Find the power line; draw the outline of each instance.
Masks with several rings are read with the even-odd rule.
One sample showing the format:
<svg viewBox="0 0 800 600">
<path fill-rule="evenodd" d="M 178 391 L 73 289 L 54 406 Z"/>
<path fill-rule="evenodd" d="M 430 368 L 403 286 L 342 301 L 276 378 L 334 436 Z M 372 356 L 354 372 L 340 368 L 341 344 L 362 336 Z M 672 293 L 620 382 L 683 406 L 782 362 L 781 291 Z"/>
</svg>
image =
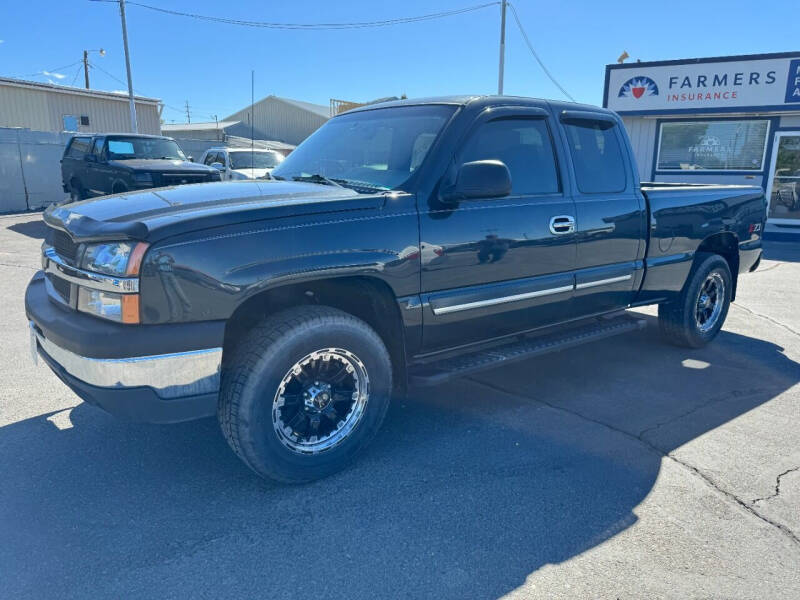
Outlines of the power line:
<svg viewBox="0 0 800 600">
<path fill-rule="evenodd" d="M 127 83 L 101 67 L 95 64 L 90 62 L 89 64 L 91 68 L 96 68 L 112 79 L 123 85 L 127 85 Z M 164 102 L 161 102 L 165 107 L 177 112 L 181 113 L 185 113 L 185 108 L 179 108 L 168 104 Z M 134 92 L 139 95 L 146 95 L 138 90 L 134 90 Z"/>
<path fill-rule="evenodd" d="M 136 2 L 128 1 L 127 4 L 170 15 L 185 17 L 211 22 L 259 28 L 297 30 L 333 30 L 382 27 L 426 21 L 449 17 L 472 12 L 492 6 L 498 5 L 500 1 L 495 1 L 477 5 L 422 15 L 374 21 L 356 22 L 322 23 L 287 23 L 244 20 L 182 12 Z M 92 0 L 96 1 L 106 1 L 115 2 L 115 0 Z"/>
<path fill-rule="evenodd" d="M 59 67 L 52 69 L 48 69 L 29 74 L 15 75 L 11 78 L 18 78 L 39 76 L 44 75 L 45 71 L 52 73 L 58 72 L 83 62 L 79 59 L 78 61 Z"/>
<path fill-rule="evenodd" d="M 508 5 L 510 7 L 515 20 L 518 27 L 528 48 L 539 65 L 550 80 L 570 101 L 575 102 L 574 98 L 562 87 L 546 67 L 534 49 L 522 25 L 516 10 L 513 4 L 509 2 Z"/>
</svg>

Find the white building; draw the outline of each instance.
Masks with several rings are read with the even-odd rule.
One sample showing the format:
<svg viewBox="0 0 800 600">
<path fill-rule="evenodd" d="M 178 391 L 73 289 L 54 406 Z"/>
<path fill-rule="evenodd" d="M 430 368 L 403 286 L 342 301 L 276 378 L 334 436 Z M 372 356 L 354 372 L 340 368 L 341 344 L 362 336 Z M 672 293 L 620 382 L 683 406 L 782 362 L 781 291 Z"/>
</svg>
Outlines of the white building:
<svg viewBox="0 0 800 600">
<path fill-rule="evenodd" d="M 800 226 L 800 52 L 607 65 L 603 105 L 621 114 L 631 140 L 642 180 L 649 181 L 759 185 L 764 188 L 769 202 L 768 215 L 770 224 Z"/>
<path fill-rule="evenodd" d="M 55 132 L 131 132 L 128 95 L 6 78 L 0 78 L 0 127 L 29 129 L 34 131 Z M 140 133 L 159 135 L 160 131 L 161 102 L 156 98 L 135 97 L 138 129 Z"/>
</svg>

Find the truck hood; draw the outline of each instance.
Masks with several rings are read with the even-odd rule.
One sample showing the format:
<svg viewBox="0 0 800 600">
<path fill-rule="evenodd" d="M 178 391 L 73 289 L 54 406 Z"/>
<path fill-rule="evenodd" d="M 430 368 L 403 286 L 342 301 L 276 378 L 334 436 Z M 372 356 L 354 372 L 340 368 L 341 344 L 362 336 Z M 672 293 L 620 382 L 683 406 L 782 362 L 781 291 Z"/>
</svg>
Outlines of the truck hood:
<svg viewBox="0 0 800 600">
<path fill-rule="evenodd" d="M 206 229 L 239 223 L 322 213 L 374 209 L 383 206 L 385 194 L 367 195 L 345 188 L 302 182 L 251 180 L 184 185 L 113 195 L 60 206 L 52 206 L 45 211 L 43 218 L 48 225 L 67 231 L 75 240 L 82 241 L 118 239 L 133 239 L 154 242 L 166 237 Z"/>
<path fill-rule="evenodd" d="M 182 160 L 160 159 L 121 159 L 119 160 L 111 160 L 108 164 L 113 167 L 135 171 L 162 172 L 174 171 L 183 172 L 201 172 L 205 173 L 214 170 L 210 167 L 202 164 Z"/>
</svg>

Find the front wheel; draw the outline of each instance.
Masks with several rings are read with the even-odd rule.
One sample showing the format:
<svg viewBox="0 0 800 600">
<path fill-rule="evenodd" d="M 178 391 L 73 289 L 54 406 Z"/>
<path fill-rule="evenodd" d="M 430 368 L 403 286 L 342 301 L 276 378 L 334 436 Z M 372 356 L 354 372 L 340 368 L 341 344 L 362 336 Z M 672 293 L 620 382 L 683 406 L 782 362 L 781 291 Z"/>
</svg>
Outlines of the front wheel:
<svg viewBox="0 0 800 600">
<path fill-rule="evenodd" d="M 663 336 L 671 343 L 684 347 L 699 348 L 704 346 L 714 339 L 723 325 L 728 312 L 732 293 L 732 277 L 727 261 L 721 256 L 714 254 L 701 254 L 686 285 L 677 299 L 673 302 L 661 304 L 658 311 L 660 329 Z"/>
<path fill-rule="evenodd" d="M 268 318 L 250 332 L 237 348 L 223 372 L 218 414 L 223 433 L 236 454 L 257 474 L 284 482 L 297 483 L 322 478 L 343 468 L 371 441 L 384 419 L 392 391 L 392 369 L 388 352 L 380 337 L 364 322 L 346 313 L 329 307 L 307 306 L 287 310 Z"/>
</svg>

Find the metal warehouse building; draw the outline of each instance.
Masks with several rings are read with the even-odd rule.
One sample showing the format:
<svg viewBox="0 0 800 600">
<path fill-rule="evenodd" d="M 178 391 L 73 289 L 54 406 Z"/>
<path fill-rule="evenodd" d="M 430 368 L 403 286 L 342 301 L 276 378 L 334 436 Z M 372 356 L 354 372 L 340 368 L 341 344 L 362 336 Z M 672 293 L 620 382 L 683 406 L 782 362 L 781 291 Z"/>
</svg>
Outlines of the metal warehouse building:
<svg viewBox="0 0 800 600">
<path fill-rule="evenodd" d="M 5 78 L 0 78 L 0 127 L 10 127 L 52 132 L 72 131 L 91 132 L 131 132 L 128 95 Z M 160 135 L 160 100 L 151 98 L 135 97 L 139 133 Z"/>
<path fill-rule="evenodd" d="M 66 197 L 61 185 L 60 160 L 66 143 L 74 132 L 130 132 L 129 101 L 127 95 L 5 78 L 0 78 L 0 213 L 41 208 Z M 136 97 L 138 129 L 140 133 L 159 134 L 161 105 L 158 99 Z"/>
<path fill-rule="evenodd" d="M 296 145 L 301 142 L 330 118 L 330 107 L 271 95 L 225 118 L 224 121 L 239 121 L 239 123 L 228 128 L 227 133 L 236 136 L 251 137 L 251 117 L 252 121 L 253 136 L 257 139 L 278 141 Z"/>
<path fill-rule="evenodd" d="M 800 52 L 607 65 L 605 76 L 604 105 L 621 115 L 632 142 L 642 180 L 653 181 L 758 185 L 764 188 L 769 202 L 768 216 L 771 227 L 800 226 Z"/>
</svg>

